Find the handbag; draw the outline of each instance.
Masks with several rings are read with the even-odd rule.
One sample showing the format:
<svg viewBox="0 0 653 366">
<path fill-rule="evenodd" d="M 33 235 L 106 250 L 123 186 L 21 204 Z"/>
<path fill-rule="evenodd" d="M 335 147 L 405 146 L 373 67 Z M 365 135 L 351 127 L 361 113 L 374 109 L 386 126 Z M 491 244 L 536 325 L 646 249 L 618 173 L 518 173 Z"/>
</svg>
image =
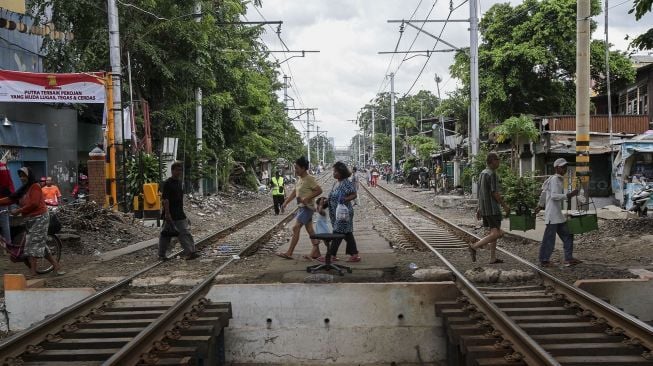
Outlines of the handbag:
<svg viewBox="0 0 653 366">
<path fill-rule="evenodd" d="M 179 231 L 178 231 L 173 223 L 165 222 L 165 224 L 164 224 L 161 232 L 161 236 L 168 237 L 174 237 L 179 236 Z"/>
</svg>

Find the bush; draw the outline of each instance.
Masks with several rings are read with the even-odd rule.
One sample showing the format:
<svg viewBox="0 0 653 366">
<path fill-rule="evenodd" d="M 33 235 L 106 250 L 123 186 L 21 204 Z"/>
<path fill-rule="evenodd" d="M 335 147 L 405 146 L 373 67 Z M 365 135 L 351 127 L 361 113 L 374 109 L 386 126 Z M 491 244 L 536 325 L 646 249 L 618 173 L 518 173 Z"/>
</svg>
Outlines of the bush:
<svg viewBox="0 0 653 366">
<path fill-rule="evenodd" d="M 531 174 L 520 177 L 515 173 L 509 170 L 506 175 L 502 177 L 502 192 L 505 202 L 514 210 L 519 214 L 530 214 L 530 209 L 535 208 L 539 199 L 540 187 L 540 182 Z"/>
</svg>

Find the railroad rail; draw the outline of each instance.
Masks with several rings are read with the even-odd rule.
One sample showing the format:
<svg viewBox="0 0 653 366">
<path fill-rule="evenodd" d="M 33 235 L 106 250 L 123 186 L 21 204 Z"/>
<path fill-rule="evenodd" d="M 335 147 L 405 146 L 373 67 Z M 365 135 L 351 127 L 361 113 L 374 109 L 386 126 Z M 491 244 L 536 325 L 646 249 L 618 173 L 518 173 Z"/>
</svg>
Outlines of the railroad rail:
<svg viewBox="0 0 653 366">
<path fill-rule="evenodd" d="M 479 288 L 466 278 L 441 252 L 447 249 L 460 249 L 459 245 L 477 241 L 477 236 L 441 217 L 419 203 L 410 200 L 380 185 L 378 189 L 365 188 L 372 198 L 380 205 L 413 237 L 425 248 L 433 252 L 453 273 L 454 280 L 462 295 L 457 301 L 436 303 L 436 311 L 444 320 L 448 334 L 448 365 L 653 365 L 653 328 L 647 324 L 582 290 L 572 286 L 544 271 L 532 263 L 502 248 L 497 249 L 516 262 L 528 267 L 539 277 L 540 285 L 505 288 Z M 423 223 L 426 218 L 431 224 L 431 230 Z M 394 210 L 387 202 L 394 202 Z M 416 213 L 420 213 L 420 218 L 415 218 Z"/>
<path fill-rule="evenodd" d="M 167 261 L 158 261 L 89 297 L 80 301 L 0 343 L 0 366 L 56 365 L 112 365 L 165 364 L 176 365 L 219 364 L 224 362 L 224 337 L 223 328 L 227 326 L 231 315 L 231 305 L 227 303 L 212 303 L 204 297 L 209 290 L 216 276 L 239 257 L 252 254 L 266 238 L 292 219 L 296 210 L 292 210 L 259 236 L 242 245 L 235 246 L 234 255 L 223 257 L 224 261 L 201 282 L 185 293 L 151 294 L 127 291 L 131 282 L 158 267 Z M 272 206 L 268 206 L 262 210 L 224 229 L 197 240 L 197 247 L 208 245 L 252 223 L 269 212 Z M 169 255 L 168 259 L 180 255 L 179 251 Z"/>
</svg>

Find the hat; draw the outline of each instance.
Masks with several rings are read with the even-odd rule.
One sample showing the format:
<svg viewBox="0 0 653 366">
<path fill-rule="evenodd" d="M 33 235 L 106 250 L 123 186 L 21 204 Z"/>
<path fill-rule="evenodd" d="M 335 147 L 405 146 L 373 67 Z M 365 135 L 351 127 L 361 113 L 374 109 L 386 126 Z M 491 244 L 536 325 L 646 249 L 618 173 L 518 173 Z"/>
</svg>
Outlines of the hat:
<svg viewBox="0 0 653 366">
<path fill-rule="evenodd" d="M 48 179 L 45 177 L 41 177 L 40 180 L 42 182 L 44 182 Z"/>
<path fill-rule="evenodd" d="M 21 167 L 19 170 L 19 172 L 22 172 L 25 176 L 29 176 L 29 169 L 26 167 Z"/>
<path fill-rule="evenodd" d="M 553 167 L 561 167 L 567 165 L 568 163 L 564 158 L 560 158 L 556 160 L 555 160 L 553 164 Z"/>
</svg>

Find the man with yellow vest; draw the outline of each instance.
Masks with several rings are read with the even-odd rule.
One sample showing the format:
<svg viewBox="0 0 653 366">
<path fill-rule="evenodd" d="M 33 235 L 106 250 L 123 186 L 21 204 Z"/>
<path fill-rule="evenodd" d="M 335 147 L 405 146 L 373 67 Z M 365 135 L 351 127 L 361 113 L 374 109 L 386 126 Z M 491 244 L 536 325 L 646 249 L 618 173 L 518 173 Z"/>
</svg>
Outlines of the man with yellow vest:
<svg viewBox="0 0 653 366">
<path fill-rule="evenodd" d="M 271 178 L 270 183 L 272 196 L 273 200 L 275 215 L 278 215 L 281 207 L 285 199 L 284 180 L 279 171 L 277 171 L 274 177 Z"/>
</svg>

